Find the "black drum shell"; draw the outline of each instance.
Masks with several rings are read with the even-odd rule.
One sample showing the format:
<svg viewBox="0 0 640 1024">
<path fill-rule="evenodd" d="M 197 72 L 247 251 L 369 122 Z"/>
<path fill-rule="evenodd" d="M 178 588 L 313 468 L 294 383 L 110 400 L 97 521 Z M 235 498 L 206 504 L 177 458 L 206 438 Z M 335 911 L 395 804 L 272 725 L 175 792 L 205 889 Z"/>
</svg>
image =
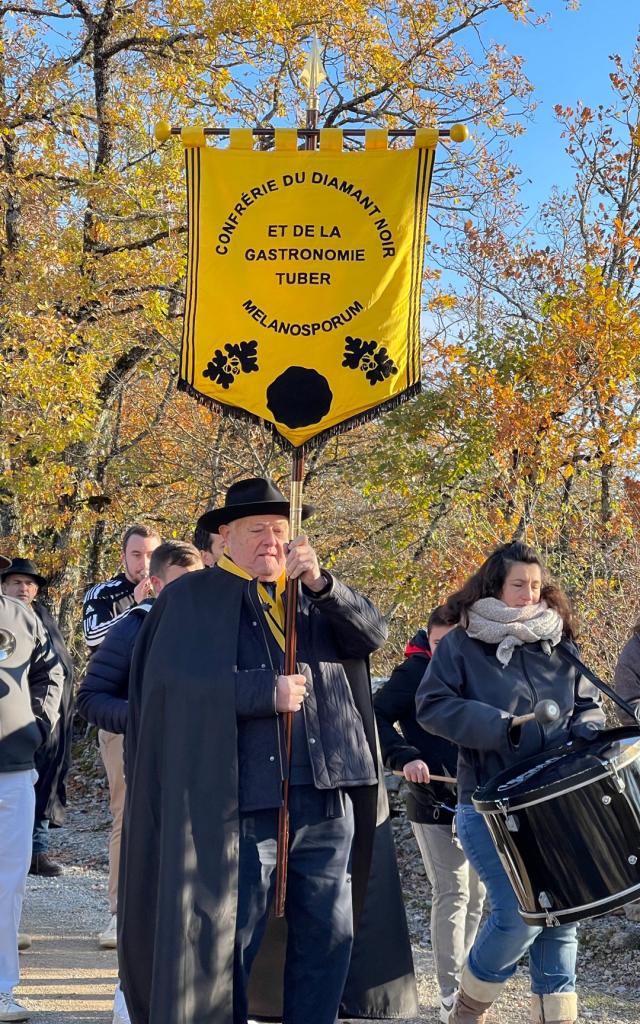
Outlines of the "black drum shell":
<svg viewBox="0 0 640 1024">
<path fill-rule="evenodd" d="M 640 729 L 632 727 L 602 731 L 589 745 L 570 745 L 546 751 L 496 776 L 473 795 L 474 805 L 483 815 L 519 903 L 524 922 L 533 925 L 559 925 L 602 914 L 640 898 Z"/>
</svg>

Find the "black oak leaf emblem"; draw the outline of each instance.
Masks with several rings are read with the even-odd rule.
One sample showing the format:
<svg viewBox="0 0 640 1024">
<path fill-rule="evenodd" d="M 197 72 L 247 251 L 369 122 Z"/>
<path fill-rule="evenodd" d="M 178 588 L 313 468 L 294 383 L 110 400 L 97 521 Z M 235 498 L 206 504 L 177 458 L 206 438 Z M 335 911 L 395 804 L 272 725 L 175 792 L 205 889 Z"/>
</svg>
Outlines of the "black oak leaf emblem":
<svg viewBox="0 0 640 1024">
<path fill-rule="evenodd" d="M 360 369 L 365 375 L 371 386 L 388 378 L 398 372 L 393 360 L 389 357 L 386 347 L 379 347 L 377 341 L 364 341 L 359 338 L 347 336 L 345 340 L 345 350 L 342 365 L 351 369 Z"/>
<path fill-rule="evenodd" d="M 212 358 L 203 372 L 203 376 L 222 386 L 226 391 L 240 373 L 250 373 L 259 369 L 257 359 L 257 340 L 225 344 L 224 352 L 220 349 L 215 350 Z"/>
</svg>

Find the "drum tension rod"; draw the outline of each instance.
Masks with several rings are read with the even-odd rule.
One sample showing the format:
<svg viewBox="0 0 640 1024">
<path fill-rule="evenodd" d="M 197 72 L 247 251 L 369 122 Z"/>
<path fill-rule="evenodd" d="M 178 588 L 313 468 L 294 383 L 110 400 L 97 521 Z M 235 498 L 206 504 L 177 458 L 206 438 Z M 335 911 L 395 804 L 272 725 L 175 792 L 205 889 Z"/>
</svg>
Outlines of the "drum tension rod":
<svg viewBox="0 0 640 1024">
<path fill-rule="evenodd" d="M 559 920 L 552 912 L 552 901 L 547 892 L 545 891 L 541 891 L 538 896 L 538 901 L 541 908 L 545 911 L 546 923 L 546 927 L 557 927 L 561 924 Z"/>
<path fill-rule="evenodd" d="M 619 793 L 623 793 L 626 789 L 626 785 L 625 781 L 619 774 L 617 766 L 611 762 L 609 762 L 609 766 L 611 770 L 613 784 Z"/>
</svg>

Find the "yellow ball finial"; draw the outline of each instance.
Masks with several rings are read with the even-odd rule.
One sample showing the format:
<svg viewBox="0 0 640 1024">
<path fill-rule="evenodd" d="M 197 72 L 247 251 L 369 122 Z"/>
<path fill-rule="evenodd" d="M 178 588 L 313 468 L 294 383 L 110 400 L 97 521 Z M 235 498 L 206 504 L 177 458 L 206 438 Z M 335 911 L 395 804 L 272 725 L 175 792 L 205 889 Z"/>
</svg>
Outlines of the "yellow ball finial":
<svg viewBox="0 0 640 1024">
<path fill-rule="evenodd" d="M 164 120 L 157 123 L 154 130 L 155 139 L 159 142 L 163 142 L 168 140 L 172 135 L 170 122 Z"/>
<path fill-rule="evenodd" d="M 453 142 L 460 143 L 466 141 L 469 136 L 469 131 L 466 125 L 461 123 L 455 123 L 450 130 L 450 137 Z"/>
</svg>

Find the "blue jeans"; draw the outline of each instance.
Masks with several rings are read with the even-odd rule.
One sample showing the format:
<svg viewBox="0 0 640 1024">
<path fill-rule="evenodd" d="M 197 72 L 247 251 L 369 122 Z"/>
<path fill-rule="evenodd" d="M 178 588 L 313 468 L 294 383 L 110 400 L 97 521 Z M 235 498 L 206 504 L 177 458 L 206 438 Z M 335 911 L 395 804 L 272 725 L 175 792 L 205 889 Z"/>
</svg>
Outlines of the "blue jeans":
<svg viewBox="0 0 640 1024">
<path fill-rule="evenodd" d="M 32 846 L 32 855 L 48 853 L 49 847 L 49 819 L 36 819 L 34 824 Z"/>
<path fill-rule="evenodd" d="M 458 805 L 456 817 L 457 832 L 467 857 L 486 887 L 490 909 L 490 913 L 479 933 L 469 954 L 468 965 L 473 975 L 482 981 L 503 983 L 515 973 L 518 961 L 528 951 L 532 993 L 540 995 L 575 991 L 575 971 L 577 948 L 577 929 L 575 923 L 554 927 L 530 926 L 525 923 L 519 913 L 516 897 L 498 855 L 482 815 L 470 805 Z"/>
<path fill-rule="evenodd" d="M 353 921 L 350 869 L 354 825 L 351 801 L 345 796 L 346 813 L 340 818 L 326 818 L 326 794 L 310 786 L 291 786 L 289 793 L 290 839 L 285 913 L 288 927 L 284 977 L 283 1024 L 335 1024 L 349 966 L 353 939 Z M 234 1024 L 246 1024 L 248 1012 L 247 988 L 252 965 L 264 934 L 269 908 L 275 891 L 275 877 L 278 811 L 274 809 L 242 813 L 240 817 L 239 875 L 234 967 Z"/>
</svg>

